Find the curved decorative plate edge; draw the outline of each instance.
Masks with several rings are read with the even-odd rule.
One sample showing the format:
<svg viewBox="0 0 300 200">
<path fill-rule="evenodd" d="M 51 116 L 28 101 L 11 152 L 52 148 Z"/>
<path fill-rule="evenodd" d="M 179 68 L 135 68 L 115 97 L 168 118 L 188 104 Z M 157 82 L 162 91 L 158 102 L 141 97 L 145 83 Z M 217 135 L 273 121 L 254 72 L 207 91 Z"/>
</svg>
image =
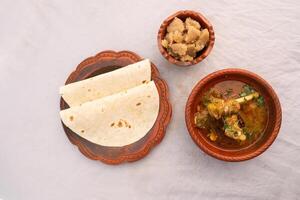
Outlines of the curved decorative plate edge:
<svg viewBox="0 0 300 200">
<path fill-rule="evenodd" d="M 171 104 L 169 100 L 169 92 L 167 84 L 160 76 L 159 72 L 155 65 L 151 62 L 152 73 L 151 75 L 157 87 L 159 86 L 161 90 L 162 94 L 160 97 L 160 104 L 162 112 L 162 117 L 158 123 L 159 124 L 156 131 L 155 137 L 151 140 L 146 143 L 141 150 L 130 154 L 125 155 L 121 155 L 114 159 L 109 159 L 102 156 L 96 155 L 83 145 L 83 144 L 66 134 L 68 138 L 73 145 L 77 146 L 78 150 L 85 156 L 93 160 L 97 160 L 107 164 L 114 165 L 120 164 L 126 162 L 133 162 L 141 159 L 145 157 L 152 149 L 154 147 L 161 142 L 164 137 L 169 123 L 171 119 L 172 113 L 172 109 Z M 137 62 L 143 59 L 140 56 L 133 52 L 129 51 L 122 51 L 118 52 L 107 50 L 108 51 L 103 51 L 93 56 L 87 58 L 80 63 L 74 71 L 70 74 L 65 83 L 69 83 L 83 68 L 87 66 L 97 62 L 103 58 L 107 57 L 114 58 L 124 57 L 128 57 Z M 62 99 L 61 97 L 60 106 L 62 103 Z"/>
</svg>

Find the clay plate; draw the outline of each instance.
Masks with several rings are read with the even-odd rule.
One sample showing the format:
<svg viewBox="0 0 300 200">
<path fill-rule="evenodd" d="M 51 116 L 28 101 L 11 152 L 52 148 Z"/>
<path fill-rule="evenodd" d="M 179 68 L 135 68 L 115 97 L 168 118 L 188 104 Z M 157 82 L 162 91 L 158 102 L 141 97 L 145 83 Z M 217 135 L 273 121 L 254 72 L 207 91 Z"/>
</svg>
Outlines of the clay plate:
<svg viewBox="0 0 300 200">
<path fill-rule="evenodd" d="M 79 136 L 68 128 L 62 123 L 65 132 L 71 143 L 77 146 L 81 153 L 87 157 L 94 160 L 98 160 L 108 164 L 118 164 L 124 162 L 129 162 L 139 160 L 148 154 L 151 149 L 163 139 L 168 124 L 171 118 L 171 105 L 168 98 L 168 88 L 166 82 L 161 78 L 158 70 L 152 62 L 151 66 L 152 70 L 152 79 L 155 83 L 159 93 L 160 99 L 160 105 L 158 117 L 153 127 L 143 138 L 136 142 L 123 147 L 108 147 L 97 145 Z M 116 52 L 112 51 L 103 51 L 95 56 L 87 58 L 78 65 L 75 71 L 72 72 L 66 81 L 67 84 L 85 79 L 123 67 L 141 60 L 143 59 L 133 52 L 127 51 Z M 65 101 L 61 98 L 60 103 L 60 109 L 62 110 L 69 107 Z"/>
<path fill-rule="evenodd" d="M 203 15 L 198 12 L 193 11 L 189 10 L 182 10 L 184 11 L 179 11 L 165 19 L 161 25 L 157 37 L 158 47 L 161 53 L 169 62 L 179 66 L 189 66 L 194 65 L 200 62 L 209 55 L 214 45 L 215 40 L 215 36 L 213 28 L 211 24 Z M 190 17 L 195 20 L 199 22 L 202 28 L 207 28 L 209 32 L 209 40 L 208 44 L 204 49 L 197 53 L 197 57 L 192 61 L 184 62 L 176 59 L 170 55 L 167 51 L 161 44 L 162 39 L 165 37 L 167 28 L 168 26 L 172 21 L 176 16 L 182 20 L 184 20 L 188 17 Z"/>
<path fill-rule="evenodd" d="M 259 76 L 251 72 L 240 69 L 224 69 L 210 74 L 197 83 L 193 89 L 189 97 L 186 105 L 185 116 L 186 124 L 190 135 L 196 144 L 206 153 L 218 159 L 226 161 L 242 161 L 251 159 L 263 153 L 273 142 L 277 136 L 281 125 L 282 115 L 280 103 L 276 94 L 270 85 L 263 79 Z M 223 149 L 213 144 L 209 140 L 194 124 L 194 115 L 196 111 L 196 108 L 200 101 L 202 94 L 218 82 L 226 81 L 224 80 L 235 80 L 244 82 L 252 86 L 264 97 L 269 113 L 267 126 L 263 135 L 255 142 L 251 145 L 245 148 L 232 150 Z"/>
</svg>

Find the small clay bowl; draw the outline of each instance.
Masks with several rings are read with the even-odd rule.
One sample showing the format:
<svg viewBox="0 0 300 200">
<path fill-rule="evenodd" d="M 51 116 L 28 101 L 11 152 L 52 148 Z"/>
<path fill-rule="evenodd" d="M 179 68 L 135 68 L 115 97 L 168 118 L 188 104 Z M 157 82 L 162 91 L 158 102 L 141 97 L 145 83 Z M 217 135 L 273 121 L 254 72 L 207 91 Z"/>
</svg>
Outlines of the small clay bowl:
<svg viewBox="0 0 300 200">
<path fill-rule="evenodd" d="M 157 43 L 158 41 L 158 47 L 161 53 L 169 62 L 179 66 L 189 66 L 194 65 L 200 62 L 209 55 L 214 45 L 215 40 L 215 36 L 213 28 L 210 22 L 201 14 L 197 12 L 189 10 L 182 10 L 184 11 L 179 11 L 165 19 L 161 25 L 158 32 Z M 207 46 L 199 52 L 197 53 L 197 57 L 192 61 L 184 62 L 176 59 L 170 55 L 164 47 L 163 47 L 161 43 L 165 36 L 167 32 L 167 28 L 168 26 L 172 21 L 175 17 L 177 17 L 184 21 L 185 19 L 189 17 L 199 22 L 201 26 L 201 28 L 207 28 L 209 32 L 209 41 Z"/>
<path fill-rule="evenodd" d="M 162 79 L 156 66 L 151 62 L 151 79 L 155 82 L 160 98 L 159 113 L 155 123 L 146 135 L 141 139 L 131 144 L 121 147 L 108 147 L 95 144 L 79 136 L 62 123 L 64 130 L 71 143 L 77 146 L 80 152 L 87 157 L 93 160 L 98 160 L 108 164 L 120 164 L 120 163 L 136 161 L 146 156 L 152 148 L 161 142 L 165 134 L 167 126 L 170 122 L 172 111 L 171 105 L 169 101 L 169 94 L 166 82 Z M 66 81 L 67 84 L 86 79 L 100 74 L 109 72 L 136 62 L 143 60 L 140 56 L 133 52 L 129 51 L 123 51 L 117 52 L 109 50 L 101 52 L 94 56 L 88 58 L 81 62 L 73 72 L 69 76 Z M 63 110 L 69 108 L 68 104 L 61 98 L 60 103 L 60 109 Z"/>
<path fill-rule="evenodd" d="M 282 117 L 282 113 L 280 103 L 278 97 L 270 85 L 261 77 L 251 72 L 240 69 L 224 69 L 210 74 L 198 82 L 191 93 L 186 104 L 185 117 L 187 128 L 190 135 L 194 141 L 203 151 L 212 156 L 221 160 L 234 162 L 235 161 L 242 161 L 251 159 L 263 153 L 273 142 L 279 133 Z M 268 120 L 264 134 L 252 144 L 250 146 L 239 149 L 223 149 L 211 142 L 205 134 L 198 128 L 194 125 L 194 115 L 201 100 L 202 95 L 205 92 L 215 84 L 227 80 L 235 80 L 243 82 L 252 86 L 264 97 L 266 105 L 268 109 Z"/>
</svg>

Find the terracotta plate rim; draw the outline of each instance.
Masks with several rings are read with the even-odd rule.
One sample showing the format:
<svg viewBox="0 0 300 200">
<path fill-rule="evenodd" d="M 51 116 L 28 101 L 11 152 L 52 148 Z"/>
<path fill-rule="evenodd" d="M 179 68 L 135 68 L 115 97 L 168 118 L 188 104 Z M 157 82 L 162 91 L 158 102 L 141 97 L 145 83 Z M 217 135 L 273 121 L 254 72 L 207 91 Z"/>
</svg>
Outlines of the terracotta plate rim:
<svg viewBox="0 0 300 200">
<path fill-rule="evenodd" d="M 78 150 L 85 156 L 93 160 L 98 160 L 104 163 L 114 165 L 123 163 L 136 161 L 140 159 L 145 157 L 151 150 L 155 146 L 161 142 L 164 137 L 168 125 L 171 119 L 172 113 L 172 109 L 171 104 L 169 100 L 169 92 L 167 84 L 160 76 L 159 72 L 156 66 L 151 62 L 152 75 L 155 74 L 154 78 L 152 77 L 158 89 L 165 93 L 164 98 L 160 97 L 160 106 L 163 105 L 164 109 L 161 108 L 159 112 L 163 112 L 161 111 L 164 110 L 163 117 L 162 119 L 157 118 L 152 131 L 157 131 L 151 134 L 155 135 L 152 139 L 146 140 L 146 142 L 140 150 L 129 154 L 121 154 L 116 158 L 113 159 L 102 156 L 96 155 L 87 148 L 84 144 L 70 136 L 67 132 L 67 128 L 61 120 L 64 130 L 64 131 L 71 143 L 78 147 Z M 84 69 L 85 67 L 97 62 L 102 59 L 108 58 L 112 58 L 117 59 L 121 57 L 127 57 L 136 62 L 143 59 L 137 54 L 131 51 L 126 50 L 117 52 L 112 50 L 107 50 L 99 53 L 94 56 L 89 57 L 81 62 L 76 68 L 68 77 L 66 81 L 66 84 L 70 82 L 73 78 L 78 76 L 80 71 Z M 64 100 L 60 97 L 60 110 L 65 109 L 64 105 Z M 158 123 L 158 127 L 154 127 L 158 120 L 160 120 Z M 158 116 L 161 114 L 159 113 Z"/>
</svg>

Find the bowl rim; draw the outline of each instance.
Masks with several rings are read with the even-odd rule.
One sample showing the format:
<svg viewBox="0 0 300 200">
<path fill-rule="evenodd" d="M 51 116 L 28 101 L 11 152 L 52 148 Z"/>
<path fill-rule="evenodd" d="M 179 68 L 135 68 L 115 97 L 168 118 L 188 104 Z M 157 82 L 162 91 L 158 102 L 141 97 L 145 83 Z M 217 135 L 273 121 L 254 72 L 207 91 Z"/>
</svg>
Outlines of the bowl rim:
<svg viewBox="0 0 300 200">
<path fill-rule="evenodd" d="M 191 10 L 180 10 L 166 18 L 162 23 L 159 29 L 157 37 L 157 41 L 159 50 L 163 57 L 171 63 L 181 67 L 186 67 L 198 64 L 200 62 L 206 58 L 210 53 L 211 52 L 215 42 L 215 35 L 213 27 L 211 23 L 199 12 Z M 163 38 L 164 33 L 167 27 L 170 23 L 175 17 L 181 16 L 182 15 L 196 15 L 200 18 L 201 18 L 204 23 L 205 27 L 208 29 L 209 33 L 209 41 L 208 45 L 204 51 L 197 57 L 194 60 L 185 62 L 178 60 L 171 56 L 161 44 L 161 42 Z M 200 25 L 203 25 L 202 21 Z"/>
<path fill-rule="evenodd" d="M 187 128 L 189 133 L 193 140 L 198 146 L 203 151 L 209 155 L 220 160 L 234 162 L 236 162 L 248 160 L 260 155 L 268 149 L 272 144 L 276 138 L 279 132 L 281 126 L 282 118 L 282 112 L 280 102 L 278 97 L 271 85 L 261 77 L 254 73 L 244 69 L 234 68 L 226 68 L 228 69 L 219 70 L 212 73 L 206 76 L 197 83 L 192 90 L 189 96 L 186 104 L 185 113 L 185 119 Z M 195 126 L 194 128 L 193 122 L 190 117 L 192 110 L 191 108 L 197 96 L 203 87 L 212 80 L 221 76 L 229 75 L 227 74 L 240 74 L 244 76 L 248 77 L 252 79 L 267 90 L 271 98 L 271 101 L 274 102 L 275 108 L 275 121 L 274 128 L 270 131 L 270 135 L 266 139 L 266 141 L 259 146 L 254 151 L 247 153 L 243 155 L 233 156 L 223 155 L 222 153 L 216 152 L 206 147 L 209 146 L 216 146 L 209 143 L 205 144 L 197 136 L 199 133 L 195 131 Z"/>
</svg>

